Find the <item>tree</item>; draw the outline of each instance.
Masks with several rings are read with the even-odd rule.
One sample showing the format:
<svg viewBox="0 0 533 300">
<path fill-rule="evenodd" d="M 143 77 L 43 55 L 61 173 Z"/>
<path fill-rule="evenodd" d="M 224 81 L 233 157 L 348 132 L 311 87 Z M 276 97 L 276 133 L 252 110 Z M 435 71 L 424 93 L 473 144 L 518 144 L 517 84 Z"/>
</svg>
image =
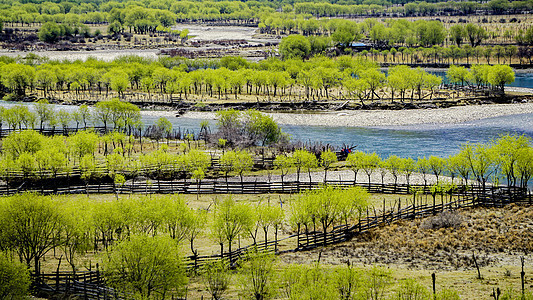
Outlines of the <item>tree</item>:
<svg viewBox="0 0 533 300">
<path fill-rule="evenodd" d="M 283 185 L 285 176 L 288 172 L 294 165 L 294 161 L 293 158 L 288 156 L 284 154 L 277 155 L 274 161 L 274 166 L 281 171 L 281 175 L 282 185 Z"/>
<path fill-rule="evenodd" d="M 118 72 L 113 72 L 113 73 L 110 78 L 110 85 L 111 89 L 115 91 L 119 94 L 119 98 L 123 99 L 124 97 L 124 92 L 125 92 L 127 88 L 129 83 L 128 76 L 125 72 L 120 72 L 116 71 Z"/>
<path fill-rule="evenodd" d="M 320 156 L 320 163 L 322 167 L 323 167 L 325 172 L 324 175 L 324 182 L 326 182 L 327 176 L 327 171 L 333 163 L 337 162 L 337 156 L 335 153 L 328 149 L 327 151 L 323 151 Z"/>
<path fill-rule="evenodd" d="M 376 95 L 379 99 L 380 97 L 375 91 L 381 87 L 382 87 L 385 81 L 385 74 L 376 69 L 372 68 L 364 71 L 360 74 L 360 78 L 368 83 L 368 87 L 370 91 L 371 95 L 371 98 L 374 99 L 374 95 Z"/>
<path fill-rule="evenodd" d="M 407 186 L 409 187 L 410 183 L 410 177 L 415 170 L 416 172 L 417 166 L 417 165 L 413 158 L 403 158 L 401 167 L 400 172 L 404 174 L 406 179 Z"/>
<path fill-rule="evenodd" d="M 53 117 L 54 112 L 52 106 L 50 105 L 49 104 L 47 100 L 39 100 L 35 105 L 35 110 L 39 119 L 40 124 L 40 128 L 41 132 L 43 130 L 43 126 L 45 122 L 49 122 Z"/>
<path fill-rule="evenodd" d="M 496 160 L 495 151 L 490 147 L 486 145 L 479 144 L 473 145 L 465 144 L 461 146 L 460 156 L 463 156 L 473 175 L 482 187 L 483 191 L 485 190 L 486 183 L 491 174 L 495 173 Z"/>
<path fill-rule="evenodd" d="M 520 136 L 504 135 L 494 142 L 494 146 L 493 146 L 501 172 L 506 177 L 508 186 L 517 186 L 518 164 L 522 151 L 530 147 L 530 139 L 524 136 Z"/>
<path fill-rule="evenodd" d="M 230 260 L 232 259 L 231 254 L 232 244 L 236 238 L 252 225 L 251 210 L 249 206 L 245 204 L 236 203 L 231 197 L 227 197 L 226 199 L 216 205 L 215 209 L 214 218 L 212 225 L 212 234 L 217 240 L 221 248 L 221 255 L 223 255 L 223 243 L 227 241 L 229 246 Z"/>
<path fill-rule="evenodd" d="M 262 146 L 264 146 L 276 143 L 281 139 L 283 134 L 277 123 L 269 116 L 254 110 L 250 110 L 244 114 L 244 124 L 245 130 L 250 140 L 256 143 L 256 141 L 260 141 Z"/>
<path fill-rule="evenodd" d="M 403 162 L 401 158 L 395 155 L 390 155 L 385 161 L 384 159 L 384 164 L 385 168 L 389 170 L 392 175 L 394 179 L 394 184 L 396 187 L 398 177 L 402 167 Z"/>
<path fill-rule="evenodd" d="M 21 154 L 26 153 L 32 154 L 35 153 L 43 148 L 44 141 L 44 137 L 38 133 L 32 130 L 26 130 L 19 132 L 12 132 L 4 139 L 3 144 L 3 152 L 14 159 L 18 158 Z"/>
<path fill-rule="evenodd" d="M 355 40 L 357 36 L 356 37 L 357 28 L 353 28 L 350 23 L 344 23 L 342 26 L 338 27 L 332 35 L 331 38 L 333 42 L 342 52 L 345 48 L 349 47 L 351 43 Z"/>
<path fill-rule="evenodd" d="M 424 188 L 427 184 L 427 174 L 431 171 L 428 159 L 425 157 L 419 157 L 416 163 L 417 168 L 418 172 L 419 172 L 422 174 L 424 182 Z"/>
<path fill-rule="evenodd" d="M 275 271 L 274 266 L 276 259 L 274 255 L 272 254 L 261 252 L 257 250 L 253 250 L 248 253 L 241 271 L 243 278 L 242 286 L 244 295 L 252 299 L 259 300 L 264 300 L 269 299 L 273 296 L 274 290 L 274 281 Z"/>
<path fill-rule="evenodd" d="M 63 241 L 60 247 L 63 252 L 68 263 L 71 265 L 74 274 L 76 271 L 76 259 L 78 254 L 82 255 L 91 250 L 93 239 L 91 224 L 90 219 L 90 215 L 88 212 L 89 206 L 85 203 L 76 201 L 74 202 L 65 203 L 62 208 L 64 209 L 64 222 L 62 223 Z"/>
<path fill-rule="evenodd" d="M 506 65 L 493 65 L 490 69 L 488 76 L 488 82 L 495 87 L 502 93 L 506 92 L 505 91 L 505 84 L 509 84 L 515 81 L 515 75 L 513 70 L 510 66 Z"/>
<path fill-rule="evenodd" d="M 279 46 L 279 50 L 281 54 L 284 59 L 289 59 L 296 58 L 303 59 L 307 58 L 310 53 L 311 49 L 310 41 L 301 35 L 290 35 L 283 38 Z"/>
<path fill-rule="evenodd" d="M 240 176 L 241 184 L 243 183 L 243 173 L 252 169 L 253 165 L 253 159 L 252 155 L 248 152 L 243 150 L 244 151 L 237 151 L 236 154 L 236 159 L 234 163 L 233 164 L 233 170 Z"/>
<path fill-rule="evenodd" d="M 346 159 L 346 164 L 354 173 L 354 185 L 355 185 L 357 177 L 358 172 L 362 169 L 362 158 L 364 157 L 365 153 L 360 151 L 356 151 L 349 153 Z"/>
<path fill-rule="evenodd" d="M 445 159 L 438 157 L 434 156 L 430 156 L 427 161 L 429 166 L 429 167 L 435 176 L 436 178 L 436 183 L 438 186 L 439 182 L 439 175 L 444 171 L 445 165 Z"/>
<path fill-rule="evenodd" d="M 159 131 L 167 137 L 167 143 L 170 137 L 170 134 L 172 131 L 173 126 L 171 122 L 166 118 L 164 117 L 160 117 L 156 122 L 156 126 L 159 130 Z"/>
<path fill-rule="evenodd" d="M 18 96 L 24 96 L 27 88 L 33 84 L 35 75 L 35 70 L 32 66 L 13 63 L 7 64 L 2 67 L 2 75 L 1 80 L 4 86 L 8 87 L 8 88 L 17 93 Z"/>
<path fill-rule="evenodd" d="M 462 25 L 458 24 L 453 26 L 450 29 L 450 39 L 457 44 L 458 47 L 460 47 L 462 43 L 463 39 L 465 35 L 464 27 Z"/>
<path fill-rule="evenodd" d="M 446 75 L 450 82 L 454 84 L 459 84 L 464 85 L 465 82 L 470 81 L 472 74 L 465 67 L 461 66 L 459 66 L 451 65 L 448 70 L 447 69 Z"/>
<path fill-rule="evenodd" d="M 394 95 L 395 91 L 399 91 L 401 96 L 402 103 L 405 97 L 405 92 L 409 87 L 409 73 L 412 73 L 412 69 L 410 67 L 403 65 L 398 65 L 390 68 L 387 77 L 387 85 L 391 91 L 391 101 L 394 102 Z"/>
<path fill-rule="evenodd" d="M 4 199 L 0 205 L 1 225 L 2 230 L 0 240 L 8 243 L 3 247 L 12 250 L 19 256 L 21 261 L 25 262 L 28 268 L 33 268 L 36 274 L 40 274 L 40 261 L 50 250 L 62 244 L 61 229 L 64 219 L 57 207 L 57 203 L 53 201 L 50 197 L 40 196 L 30 193 L 26 193 Z"/>
<path fill-rule="evenodd" d="M 370 154 L 365 154 L 365 155 L 360 158 L 362 158 L 361 163 L 361 169 L 367 174 L 368 180 L 368 185 L 370 189 L 371 181 L 371 176 L 372 172 L 378 168 L 381 161 L 381 159 L 375 152 Z"/>
<path fill-rule="evenodd" d="M 475 25 L 471 23 L 469 23 L 464 27 L 466 37 L 468 38 L 472 47 L 475 47 L 480 45 L 482 41 L 488 37 L 488 35 L 484 28 L 479 25 Z"/>
<path fill-rule="evenodd" d="M 99 138 L 97 134 L 92 131 L 88 130 L 82 130 L 84 131 L 79 131 L 75 134 L 68 137 L 67 142 L 69 147 L 70 153 L 77 157 L 81 162 L 81 158 L 86 155 L 94 156 L 98 142 Z"/>
<path fill-rule="evenodd" d="M 109 34 L 116 35 L 122 32 L 123 30 L 122 24 L 117 20 L 115 20 L 109 24 L 108 29 L 107 29 Z"/>
<path fill-rule="evenodd" d="M 263 229 L 265 244 L 265 248 L 268 241 L 268 232 L 271 227 L 274 227 L 275 231 L 276 240 L 277 242 L 277 232 L 282 222 L 284 217 L 284 213 L 282 207 L 267 205 L 258 205 L 256 212 L 257 212 L 257 223 L 259 227 Z M 274 250 L 277 251 L 277 249 Z"/>
<path fill-rule="evenodd" d="M 296 150 L 293 154 L 294 165 L 296 166 L 298 174 L 297 179 L 298 183 L 299 181 L 299 173 L 302 168 L 306 168 L 308 173 L 309 179 L 310 184 L 312 180 L 311 174 L 311 170 L 314 168 L 318 167 L 318 162 L 317 157 L 313 154 L 307 151 L 307 150 L 302 149 L 300 150 Z"/>
<path fill-rule="evenodd" d="M 109 285 L 121 291 L 132 294 L 143 299 L 147 299 L 157 295 L 163 299 L 168 291 L 174 290 L 181 294 L 187 282 L 184 266 L 179 256 L 179 249 L 174 241 L 167 237 L 150 237 L 142 235 L 143 236 L 133 236 L 128 240 L 121 241 L 103 256 L 103 271 Z"/>
<path fill-rule="evenodd" d="M 49 43 L 54 43 L 61 37 L 65 35 L 65 32 L 63 28 L 59 25 L 53 22 L 46 22 L 46 23 L 42 25 L 40 29 L 39 28 L 38 36 L 40 40 Z"/>
<path fill-rule="evenodd" d="M 206 288 L 209 292 L 214 300 L 222 299 L 228 288 L 231 280 L 231 274 L 226 263 L 222 260 L 218 260 L 205 265 L 203 274 L 205 282 L 204 283 Z"/>
<path fill-rule="evenodd" d="M 79 106 L 78 110 L 82 123 L 83 121 L 84 127 L 86 130 L 87 128 L 87 122 L 90 120 L 91 114 L 87 105 L 83 104 L 84 105 Z"/>
<path fill-rule="evenodd" d="M 24 299 L 29 295 L 30 279 L 30 275 L 27 268 L 24 264 L 14 260 L 4 253 L 0 253 L 0 299 Z"/>
</svg>

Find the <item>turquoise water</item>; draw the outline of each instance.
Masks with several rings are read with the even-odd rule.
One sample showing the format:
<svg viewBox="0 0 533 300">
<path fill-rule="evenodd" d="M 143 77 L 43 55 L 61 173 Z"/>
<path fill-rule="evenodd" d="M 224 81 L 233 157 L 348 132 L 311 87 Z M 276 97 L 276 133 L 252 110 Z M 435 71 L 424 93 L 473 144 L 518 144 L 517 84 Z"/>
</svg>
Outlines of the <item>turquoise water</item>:
<svg viewBox="0 0 533 300">
<path fill-rule="evenodd" d="M 291 134 L 294 139 L 305 141 L 320 141 L 325 144 L 340 146 L 344 144 L 351 145 L 356 145 L 358 150 L 378 153 L 382 158 L 393 154 L 399 156 L 415 158 L 421 156 L 435 155 L 444 157 L 458 152 L 462 143 L 487 143 L 503 134 L 515 134 L 533 137 L 533 114 L 523 114 L 492 118 L 458 124 L 429 124 L 402 126 L 366 128 L 332 127 L 308 126 L 283 126 L 283 130 Z"/>
<path fill-rule="evenodd" d="M 533 114 L 520 114 L 486 119 L 457 124 L 429 124 L 365 128 L 361 127 L 334 127 L 312 126 L 281 125 L 282 131 L 291 134 L 293 140 L 299 140 L 305 142 L 319 142 L 339 147 L 346 145 L 357 146 L 358 150 L 378 153 L 382 158 L 393 154 L 405 157 L 416 157 L 429 155 L 446 156 L 457 153 L 462 143 L 487 143 L 503 134 L 510 134 L 525 135 L 533 138 Z M 169 118 L 176 128 L 198 132 L 201 120 L 185 118 Z M 153 123 L 157 117 L 144 118 L 147 124 Z M 216 126 L 216 120 L 209 120 L 212 131 Z"/>
</svg>

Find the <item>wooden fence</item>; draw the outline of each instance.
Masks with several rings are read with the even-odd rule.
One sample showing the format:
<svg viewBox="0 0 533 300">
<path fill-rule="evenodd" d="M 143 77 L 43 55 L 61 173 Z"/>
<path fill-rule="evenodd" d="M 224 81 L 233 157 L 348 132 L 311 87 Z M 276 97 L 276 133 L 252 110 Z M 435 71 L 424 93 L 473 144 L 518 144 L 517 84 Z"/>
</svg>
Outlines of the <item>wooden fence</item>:
<svg viewBox="0 0 533 300">
<path fill-rule="evenodd" d="M 384 204 L 382 209 L 378 211 L 374 208 L 367 210 L 364 218 L 359 218 L 355 224 L 346 224 L 333 227 L 330 231 L 322 232 L 315 230 L 310 232 L 300 227 L 296 233 L 283 238 L 260 242 L 216 255 L 197 255 L 186 257 L 184 262 L 188 269 L 196 269 L 201 268 L 207 264 L 222 259 L 227 260 L 231 266 L 236 266 L 241 260 L 246 259 L 246 254 L 256 249 L 277 254 L 296 251 L 303 251 L 347 241 L 358 235 L 368 232 L 373 229 L 396 221 L 426 217 L 448 210 L 480 206 L 499 207 L 512 203 L 533 204 L 531 195 L 520 188 L 498 187 L 488 187 L 484 190 L 478 187 L 461 187 L 455 191 L 455 200 L 449 202 L 433 203 L 424 202 L 415 196 L 406 206 L 402 206 L 400 202 L 394 203 L 387 209 Z M 75 295 L 83 299 L 123 299 L 124 296 L 105 286 L 105 282 L 98 271 L 79 272 L 75 274 L 68 272 L 58 272 L 54 274 L 41 274 L 34 277 L 35 288 L 44 293 L 49 293 Z M 387 186 L 381 191 L 408 192 L 406 185 L 402 188 Z M 371 189 L 384 186 L 363 184 Z M 310 187 L 315 188 L 320 185 L 316 183 Z M 430 192 L 426 186 L 423 191 Z"/>
<path fill-rule="evenodd" d="M 189 180 L 172 180 L 168 181 L 160 180 L 149 180 L 135 181 L 131 180 L 122 185 L 116 185 L 110 182 L 100 182 L 96 184 L 71 184 L 50 186 L 43 184 L 39 185 L 23 183 L 15 186 L 8 184 L 0 185 L 0 195 L 10 195 L 22 192 L 37 192 L 45 195 L 52 194 L 96 194 L 107 193 L 130 194 L 172 194 L 176 193 L 185 194 L 287 194 L 299 193 L 304 190 L 311 190 L 318 189 L 326 185 L 345 187 L 359 186 L 372 193 L 397 194 L 412 194 L 414 189 L 420 193 L 431 194 L 431 186 L 427 185 L 411 184 L 412 185 L 402 184 L 357 183 L 350 180 L 329 180 L 325 183 L 321 181 L 306 182 L 296 181 L 230 181 L 206 179 L 198 182 Z M 513 197 L 522 197 L 527 194 L 525 189 L 515 187 L 511 188 L 503 186 L 494 187 L 489 185 L 484 189 L 478 185 L 464 186 L 460 185 L 438 193 L 443 195 L 460 194 L 469 194 L 493 196 L 499 195 L 502 197 L 509 194 L 509 188 Z"/>
</svg>

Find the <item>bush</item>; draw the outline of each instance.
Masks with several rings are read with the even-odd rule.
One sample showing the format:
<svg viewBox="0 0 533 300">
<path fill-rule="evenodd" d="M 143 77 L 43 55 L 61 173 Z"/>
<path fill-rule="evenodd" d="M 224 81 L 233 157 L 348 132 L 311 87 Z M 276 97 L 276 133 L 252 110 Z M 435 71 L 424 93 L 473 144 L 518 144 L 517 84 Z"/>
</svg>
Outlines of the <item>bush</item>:
<svg viewBox="0 0 533 300">
<path fill-rule="evenodd" d="M 21 299 L 28 295 L 28 292 L 30 284 L 30 278 L 28 270 L 26 265 L 15 260 L 12 260 L 2 253 L 0 253 L 0 299 Z"/>
<path fill-rule="evenodd" d="M 454 211 L 447 210 L 440 213 L 423 221 L 420 226 L 423 229 L 430 229 L 451 228 L 457 228 L 463 223 L 463 218 L 458 212 Z"/>
</svg>

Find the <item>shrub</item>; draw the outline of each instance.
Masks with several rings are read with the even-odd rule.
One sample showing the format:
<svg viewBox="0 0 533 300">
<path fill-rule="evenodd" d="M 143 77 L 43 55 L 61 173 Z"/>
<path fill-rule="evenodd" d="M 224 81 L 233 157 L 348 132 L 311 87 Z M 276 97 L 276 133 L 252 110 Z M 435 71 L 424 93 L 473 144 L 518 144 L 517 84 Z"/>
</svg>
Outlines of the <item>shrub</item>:
<svg viewBox="0 0 533 300">
<path fill-rule="evenodd" d="M 30 278 L 29 273 L 27 268 L 24 264 L 17 261 L 9 259 L 4 253 L 0 253 L 0 299 L 21 299 L 28 295 L 28 292 L 30 284 Z"/>
<path fill-rule="evenodd" d="M 451 228 L 457 228 L 463 223 L 463 218 L 458 212 L 454 211 L 447 210 L 440 213 L 423 221 L 420 226 L 423 229 L 430 229 Z"/>
</svg>

